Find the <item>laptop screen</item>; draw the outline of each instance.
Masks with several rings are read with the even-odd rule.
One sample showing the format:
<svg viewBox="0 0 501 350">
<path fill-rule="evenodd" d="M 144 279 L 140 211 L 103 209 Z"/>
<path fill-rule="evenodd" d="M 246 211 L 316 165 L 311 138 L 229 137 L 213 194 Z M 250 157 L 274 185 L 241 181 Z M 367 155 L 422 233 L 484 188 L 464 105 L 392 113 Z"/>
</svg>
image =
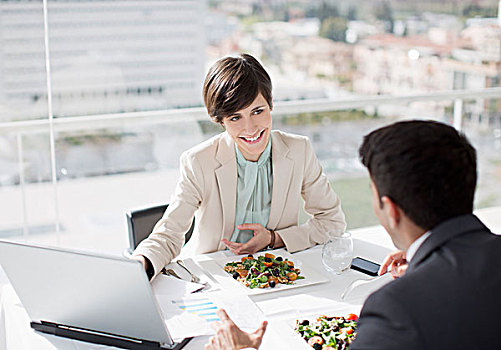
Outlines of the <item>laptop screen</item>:
<svg viewBox="0 0 501 350">
<path fill-rule="evenodd" d="M 172 344 L 172 340 L 165 325 L 146 275 L 139 262 L 119 257 L 48 247 L 21 244 L 0 240 L 0 263 L 31 319 L 36 322 L 44 321 L 66 326 L 75 327 L 167 344 Z"/>
</svg>

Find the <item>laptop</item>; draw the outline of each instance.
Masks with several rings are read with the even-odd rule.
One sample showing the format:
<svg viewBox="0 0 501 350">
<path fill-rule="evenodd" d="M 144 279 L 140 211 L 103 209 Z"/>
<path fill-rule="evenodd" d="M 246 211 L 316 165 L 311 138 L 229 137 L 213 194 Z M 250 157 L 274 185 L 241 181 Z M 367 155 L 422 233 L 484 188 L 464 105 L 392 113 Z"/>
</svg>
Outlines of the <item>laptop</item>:
<svg viewBox="0 0 501 350">
<path fill-rule="evenodd" d="M 38 331 L 79 340 L 129 349 L 181 349 L 191 338 L 175 343 L 169 333 L 142 265 L 137 261 L 125 258 L 44 246 L 23 244 L 0 240 L 0 264 L 31 319 L 31 327 Z"/>
</svg>

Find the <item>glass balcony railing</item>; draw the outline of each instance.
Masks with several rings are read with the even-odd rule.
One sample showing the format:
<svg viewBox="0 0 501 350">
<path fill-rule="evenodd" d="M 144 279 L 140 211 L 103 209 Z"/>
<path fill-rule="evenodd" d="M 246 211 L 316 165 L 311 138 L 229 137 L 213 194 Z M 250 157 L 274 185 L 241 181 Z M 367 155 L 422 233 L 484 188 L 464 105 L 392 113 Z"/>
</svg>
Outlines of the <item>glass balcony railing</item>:
<svg viewBox="0 0 501 350">
<path fill-rule="evenodd" d="M 0 237 L 93 250 L 120 253 L 127 244 L 124 212 L 130 209 L 168 201 L 178 178 L 178 158 L 183 151 L 221 131 L 220 127 L 210 122 L 204 108 L 186 108 L 149 112 L 126 113 L 17 121 L 0 124 Z M 364 134 L 378 127 L 403 118 L 435 119 L 448 123 L 465 132 L 478 151 L 479 167 L 479 182 L 476 199 L 476 208 L 501 206 L 501 113 L 490 108 L 489 101 L 501 99 L 501 88 L 446 91 L 420 95 L 357 97 L 335 100 L 310 100 L 275 102 L 273 113 L 273 128 L 308 136 L 311 140 L 324 169 L 341 199 L 350 229 L 377 224 L 371 208 L 369 182 L 366 171 L 358 162 L 358 147 Z M 306 219 L 303 212 L 299 220 Z"/>
</svg>

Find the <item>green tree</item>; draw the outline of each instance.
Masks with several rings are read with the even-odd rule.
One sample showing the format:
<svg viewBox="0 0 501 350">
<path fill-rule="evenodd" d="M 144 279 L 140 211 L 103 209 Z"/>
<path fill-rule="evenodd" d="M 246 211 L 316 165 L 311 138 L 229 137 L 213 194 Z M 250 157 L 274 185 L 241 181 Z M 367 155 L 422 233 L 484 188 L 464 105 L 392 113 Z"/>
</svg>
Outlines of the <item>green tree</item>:
<svg viewBox="0 0 501 350">
<path fill-rule="evenodd" d="M 352 21 L 357 19 L 357 11 L 355 7 L 351 6 L 348 9 L 347 16 L 346 16 L 348 21 Z"/>
<path fill-rule="evenodd" d="M 335 5 L 331 4 L 328 4 L 328 3 L 324 1 L 321 5 L 319 9 L 319 12 L 318 17 L 321 21 L 322 22 L 326 19 L 330 17 L 339 17 L 339 13 L 338 9 Z"/>
<path fill-rule="evenodd" d="M 329 17 L 324 20 L 321 25 L 319 32 L 320 37 L 328 38 L 335 41 L 340 41 L 345 42 L 345 33 L 347 29 L 347 20 L 343 18 L 337 17 Z"/>
<path fill-rule="evenodd" d="M 496 15 L 496 8 L 494 7 L 481 7 L 480 5 L 476 4 L 468 4 L 470 5 L 466 5 L 463 9 L 463 16 L 468 18 L 477 16 L 484 17 L 495 17 Z"/>
<path fill-rule="evenodd" d="M 393 31 L 394 18 L 393 20 L 393 12 L 390 4 L 388 0 L 384 0 L 374 7 L 374 14 L 376 18 L 384 22 L 385 24 L 385 29 L 388 33 Z"/>
<path fill-rule="evenodd" d="M 317 18 L 322 22 L 326 19 L 330 17 L 338 17 L 340 16 L 338 8 L 333 4 L 327 3 L 326 1 L 322 1 L 322 3 L 318 6 L 313 5 L 308 7 L 305 12 L 305 17 L 315 17 Z"/>
</svg>

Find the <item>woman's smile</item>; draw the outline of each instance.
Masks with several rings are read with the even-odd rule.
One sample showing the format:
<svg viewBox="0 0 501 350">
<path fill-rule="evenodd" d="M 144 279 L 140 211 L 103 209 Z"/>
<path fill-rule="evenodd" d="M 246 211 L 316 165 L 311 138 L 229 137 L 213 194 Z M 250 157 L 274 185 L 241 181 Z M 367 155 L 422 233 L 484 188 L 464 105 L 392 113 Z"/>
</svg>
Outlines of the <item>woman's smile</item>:
<svg viewBox="0 0 501 350">
<path fill-rule="evenodd" d="M 258 133 L 255 137 L 241 137 L 244 141 L 248 143 L 253 144 L 260 142 L 264 133 L 264 128 L 262 131 Z"/>
<path fill-rule="evenodd" d="M 271 109 L 263 96 L 259 93 L 252 103 L 247 107 L 228 116 L 223 119 L 222 124 L 226 129 L 226 131 L 232 138 L 245 159 L 249 161 L 257 161 L 265 149 L 269 141 L 272 126 Z"/>
</svg>

